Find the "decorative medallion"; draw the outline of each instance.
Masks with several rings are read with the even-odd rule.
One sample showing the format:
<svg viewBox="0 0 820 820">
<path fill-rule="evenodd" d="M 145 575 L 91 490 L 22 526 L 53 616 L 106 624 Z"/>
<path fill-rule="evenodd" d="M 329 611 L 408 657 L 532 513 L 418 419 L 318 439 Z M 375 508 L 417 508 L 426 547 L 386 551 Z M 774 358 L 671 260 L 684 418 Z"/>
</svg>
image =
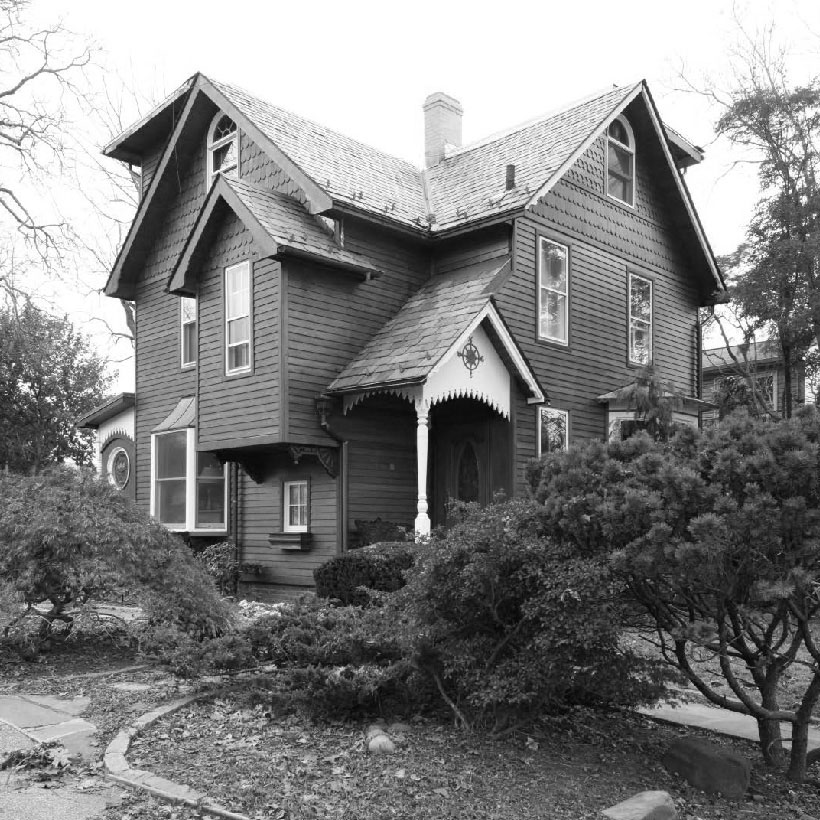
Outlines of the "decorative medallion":
<svg viewBox="0 0 820 820">
<path fill-rule="evenodd" d="M 130 476 L 130 460 L 126 451 L 122 448 L 116 448 L 109 456 L 107 465 L 108 481 L 118 490 L 123 490 L 128 483 Z"/>
<path fill-rule="evenodd" d="M 458 357 L 461 358 L 464 365 L 468 370 L 471 378 L 474 372 L 484 360 L 484 358 L 474 343 L 471 336 L 461 351 L 457 352 Z"/>
</svg>

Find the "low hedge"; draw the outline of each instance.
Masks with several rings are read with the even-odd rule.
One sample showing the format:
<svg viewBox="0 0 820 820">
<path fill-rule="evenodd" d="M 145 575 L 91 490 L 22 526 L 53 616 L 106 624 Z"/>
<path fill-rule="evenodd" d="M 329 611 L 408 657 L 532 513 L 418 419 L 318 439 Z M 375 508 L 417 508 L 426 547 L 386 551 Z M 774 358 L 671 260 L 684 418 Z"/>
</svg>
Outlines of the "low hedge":
<svg viewBox="0 0 820 820">
<path fill-rule="evenodd" d="M 384 542 L 363 547 L 333 558 L 314 570 L 317 596 L 324 598 L 337 599 L 344 605 L 364 606 L 370 602 L 369 590 L 392 592 L 405 586 L 404 572 L 414 564 L 414 545 L 404 542 Z"/>
</svg>

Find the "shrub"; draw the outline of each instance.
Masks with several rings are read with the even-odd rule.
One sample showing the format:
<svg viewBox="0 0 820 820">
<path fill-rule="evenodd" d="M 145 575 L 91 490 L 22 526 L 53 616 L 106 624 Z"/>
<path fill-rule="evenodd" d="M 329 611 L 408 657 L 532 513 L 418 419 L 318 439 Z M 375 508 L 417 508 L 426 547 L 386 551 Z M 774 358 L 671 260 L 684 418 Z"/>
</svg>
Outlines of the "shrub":
<svg viewBox="0 0 820 820">
<path fill-rule="evenodd" d="M 240 574 L 241 565 L 238 559 L 236 545 L 229 540 L 211 544 L 196 553 L 196 558 L 204 567 L 222 595 L 229 596 L 235 595 Z"/>
<path fill-rule="evenodd" d="M 409 611 L 418 629 L 415 645 L 417 664 L 430 675 L 461 723 L 467 726 L 488 726 L 498 733 L 542 711 L 576 701 L 632 704 L 653 699 L 660 693 L 660 670 L 619 648 L 620 590 L 603 559 L 581 555 L 548 534 L 541 507 L 532 501 L 515 500 L 482 508 L 475 505 L 456 506 L 457 522 L 449 530 L 434 534 L 427 544 L 420 545 L 415 566 L 408 573 L 408 585 L 388 601 L 391 614 Z"/>
<path fill-rule="evenodd" d="M 382 592 L 393 592 L 405 585 L 404 572 L 413 564 L 415 549 L 414 545 L 403 542 L 375 544 L 355 550 L 333 558 L 314 570 L 317 595 L 323 598 L 336 599 L 345 605 L 367 605 L 372 599 L 367 590 L 374 590 Z"/>
<path fill-rule="evenodd" d="M 408 536 L 407 529 L 393 522 L 384 520 L 380 518 L 374 519 L 358 519 L 354 521 L 357 533 L 360 540 L 357 546 L 363 546 L 387 542 L 399 542 L 406 541 Z"/>
<path fill-rule="evenodd" d="M 95 477 L 66 469 L 36 476 L 0 475 L 0 575 L 12 583 L 22 605 L 5 628 L 6 636 L 22 618 L 33 617 L 41 624 L 37 634 L 40 641 L 46 641 L 58 628 L 70 631 L 73 620 L 72 609 L 127 591 L 143 609 L 150 624 L 162 622 L 197 639 L 220 634 L 231 626 L 231 613 L 219 597 L 208 576 L 179 537 L 151 519 L 123 495 Z M 38 613 L 33 606 L 47 601 L 48 606 Z"/>
</svg>

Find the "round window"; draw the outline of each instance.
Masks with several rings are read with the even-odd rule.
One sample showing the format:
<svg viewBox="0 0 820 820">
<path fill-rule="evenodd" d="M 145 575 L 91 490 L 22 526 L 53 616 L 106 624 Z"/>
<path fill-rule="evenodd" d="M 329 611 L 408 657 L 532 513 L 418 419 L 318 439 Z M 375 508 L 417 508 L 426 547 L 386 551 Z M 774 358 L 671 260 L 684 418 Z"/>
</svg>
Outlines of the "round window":
<svg viewBox="0 0 820 820">
<path fill-rule="evenodd" d="M 107 474 L 109 482 L 118 490 L 123 490 L 128 483 L 130 476 L 130 459 L 128 453 L 121 447 L 116 447 L 110 454 L 107 461 Z"/>
</svg>

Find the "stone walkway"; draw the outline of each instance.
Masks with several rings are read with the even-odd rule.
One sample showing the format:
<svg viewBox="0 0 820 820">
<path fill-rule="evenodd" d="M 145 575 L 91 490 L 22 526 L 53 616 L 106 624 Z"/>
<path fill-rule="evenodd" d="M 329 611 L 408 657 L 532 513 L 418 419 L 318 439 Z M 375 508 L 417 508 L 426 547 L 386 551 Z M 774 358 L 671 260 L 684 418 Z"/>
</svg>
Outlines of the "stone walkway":
<svg viewBox="0 0 820 820">
<path fill-rule="evenodd" d="M 81 717 L 90 702 L 86 697 L 67 699 L 38 695 L 0 695 L 0 759 L 11 751 L 28 749 L 47 741 L 59 741 L 71 755 L 89 764 L 100 756 L 93 743 L 95 725 Z M 0 820 L 88 820 L 99 815 L 108 805 L 121 801 L 121 790 L 107 785 L 101 789 L 99 779 L 92 778 L 65 783 L 55 788 L 45 788 L 11 772 L 0 772 Z"/>
</svg>

